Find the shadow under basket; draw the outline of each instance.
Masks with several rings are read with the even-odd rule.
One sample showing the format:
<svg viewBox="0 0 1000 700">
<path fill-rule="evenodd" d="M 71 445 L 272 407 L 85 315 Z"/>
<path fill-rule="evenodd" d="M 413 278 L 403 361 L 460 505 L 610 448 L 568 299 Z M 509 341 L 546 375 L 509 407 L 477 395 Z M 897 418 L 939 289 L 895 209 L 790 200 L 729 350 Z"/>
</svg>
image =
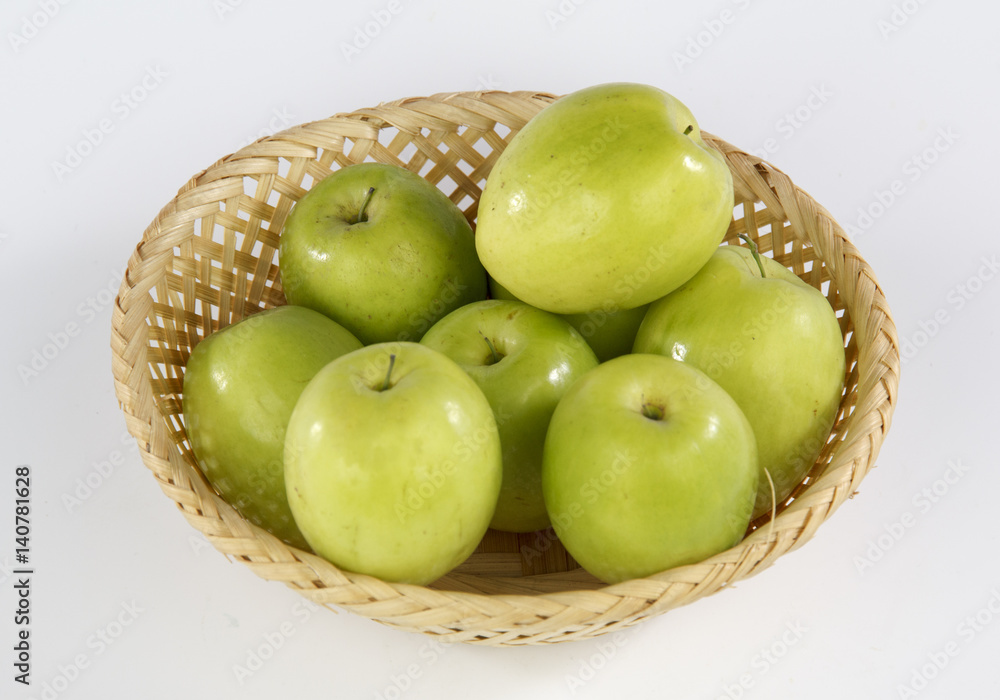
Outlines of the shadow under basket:
<svg viewBox="0 0 1000 700">
<path fill-rule="evenodd" d="M 434 635 L 442 641 L 500 645 L 544 644 L 598 636 L 694 601 L 763 571 L 786 553 L 805 543 L 845 500 L 855 494 L 874 462 L 889 428 L 897 394 L 900 364 L 897 336 L 888 305 L 872 271 L 829 213 L 776 168 L 705 132 L 705 141 L 724 155 L 735 181 L 734 212 L 725 243 L 740 244 L 738 234 L 747 234 L 759 248 L 825 294 L 840 320 L 847 362 L 845 390 L 834 428 L 814 468 L 776 512 L 753 523 L 741 544 L 700 563 L 613 585 L 604 585 L 578 567 L 550 531 L 520 535 L 489 531 L 468 561 L 430 586 L 397 584 L 341 570 L 316 555 L 289 546 L 241 517 L 205 480 L 190 449 L 181 408 L 183 375 L 190 352 L 202 338 L 252 313 L 285 303 L 277 265 L 278 240 L 290 208 L 311 186 L 336 169 L 355 163 L 377 161 L 406 167 L 438 186 L 475 222 L 479 196 L 497 156 L 532 116 L 559 97 L 548 93 L 491 91 L 454 93 L 404 99 L 298 126 L 250 144 L 194 176 L 158 214 L 132 253 L 113 312 L 111 343 L 116 394 L 144 461 L 165 494 L 216 549 L 264 579 L 283 582 L 317 604 L 348 611 L 394 627 Z"/>
</svg>

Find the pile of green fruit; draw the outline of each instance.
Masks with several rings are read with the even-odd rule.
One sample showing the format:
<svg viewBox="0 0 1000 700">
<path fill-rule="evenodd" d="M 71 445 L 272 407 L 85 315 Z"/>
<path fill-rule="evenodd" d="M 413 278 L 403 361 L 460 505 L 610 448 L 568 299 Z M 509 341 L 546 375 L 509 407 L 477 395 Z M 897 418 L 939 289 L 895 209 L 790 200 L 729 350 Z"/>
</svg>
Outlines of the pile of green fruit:
<svg viewBox="0 0 1000 700">
<path fill-rule="evenodd" d="M 585 88 L 552 103 L 527 123 L 497 159 L 479 202 L 476 233 L 463 214 L 436 186 L 402 167 L 367 162 L 340 169 L 319 182 L 293 206 L 281 235 L 278 264 L 288 305 L 259 312 L 206 337 L 192 352 L 184 376 L 183 412 L 191 448 L 207 478 L 246 518 L 294 546 L 311 549 L 341 568 L 399 582 L 427 584 L 447 573 L 472 553 L 488 528 L 527 533 L 550 527 L 583 568 L 605 582 L 618 582 L 704 559 L 739 543 L 752 519 L 768 512 L 800 483 L 827 441 L 841 401 L 846 363 L 839 321 L 823 294 L 751 246 L 722 245 L 735 206 L 731 173 L 720 153 L 705 144 L 691 112 L 673 96 L 651 86 L 617 83 Z"/>
</svg>

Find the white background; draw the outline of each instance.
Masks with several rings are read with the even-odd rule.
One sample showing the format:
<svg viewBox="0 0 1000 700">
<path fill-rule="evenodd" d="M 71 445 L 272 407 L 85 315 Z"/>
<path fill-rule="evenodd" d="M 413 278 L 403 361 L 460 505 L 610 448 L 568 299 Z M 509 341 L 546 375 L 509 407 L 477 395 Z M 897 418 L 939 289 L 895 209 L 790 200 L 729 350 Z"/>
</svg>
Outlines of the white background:
<svg viewBox="0 0 1000 700">
<path fill-rule="evenodd" d="M 5 0 L 0 15 L 0 276 L 5 304 L 0 368 L 2 470 L 0 508 L 0 692 L 2 698 L 562 698 L 944 698 L 1000 696 L 1000 562 L 997 529 L 998 260 L 1000 245 L 995 217 L 1000 9 L 992 2 L 721 0 L 709 3 L 359 0 L 351 3 L 182 0 L 171 2 Z M 427 637 L 388 629 L 347 612 L 310 611 L 295 593 L 225 559 L 172 507 L 138 457 L 113 394 L 109 344 L 112 299 L 130 252 L 155 214 L 190 176 L 243 144 L 276 129 L 405 96 L 487 88 L 566 92 L 613 79 L 652 83 L 687 102 L 704 128 L 747 150 L 761 150 L 846 225 L 886 291 L 898 326 L 905 361 L 894 423 L 875 470 L 810 543 L 734 589 L 644 623 L 614 638 L 519 649 L 435 646 Z M 22 463 L 32 468 L 32 687 L 14 684 L 13 468 Z M 24 370 L 55 338 L 65 343 L 35 376 Z M 108 133 L 89 149 L 85 137 L 103 122 Z M 256 671 L 238 681 L 235 668 L 249 663 Z M 71 149 L 85 154 L 66 171 Z M 372 32 L 376 15 L 392 20 Z M 368 43 L 347 57 L 343 46 Z"/>
</svg>

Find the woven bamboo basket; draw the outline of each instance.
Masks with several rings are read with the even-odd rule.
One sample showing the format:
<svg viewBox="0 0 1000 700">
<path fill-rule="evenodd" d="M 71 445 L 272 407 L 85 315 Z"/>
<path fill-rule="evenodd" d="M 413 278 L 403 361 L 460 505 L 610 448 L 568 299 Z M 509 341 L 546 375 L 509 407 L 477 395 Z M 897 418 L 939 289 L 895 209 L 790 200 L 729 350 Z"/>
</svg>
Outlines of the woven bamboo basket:
<svg viewBox="0 0 1000 700">
<path fill-rule="evenodd" d="M 244 519 L 212 489 L 199 470 L 186 437 L 181 398 L 185 364 L 193 347 L 205 336 L 249 314 L 284 303 L 276 253 L 283 223 L 293 204 L 315 183 L 337 168 L 367 160 L 406 166 L 437 185 L 475 222 L 479 196 L 498 154 L 533 115 L 559 97 L 542 92 L 454 92 L 404 99 L 302 125 L 262 139 L 222 159 L 191 178 L 153 220 L 132 252 L 114 309 L 111 340 L 116 394 L 143 460 L 165 494 L 216 549 L 264 579 L 282 582 L 318 604 L 367 617 L 389 626 L 433 635 L 446 642 L 509 645 L 551 643 L 598 636 L 693 602 L 767 569 L 781 556 L 805 543 L 845 500 L 853 496 L 874 463 L 890 425 L 897 394 L 900 364 L 896 332 L 887 302 L 872 271 L 831 215 L 778 169 L 707 133 L 704 139 L 727 158 L 735 183 L 734 215 L 725 242 L 737 244 L 740 233 L 826 295 L 840 319 L 847 361 L 846 383 L 840 411 L 826 447 L 808 476 L 771 517 L 752 523 L 744 542 L 703 562 L 614 585 L 603 585 L 573 562 L 551 531 L 518 535 L 489 531 L 469 561 L 428 587 L 397 584 L 341 570 L 316 555 L 290 547 Z"/>
</svg>

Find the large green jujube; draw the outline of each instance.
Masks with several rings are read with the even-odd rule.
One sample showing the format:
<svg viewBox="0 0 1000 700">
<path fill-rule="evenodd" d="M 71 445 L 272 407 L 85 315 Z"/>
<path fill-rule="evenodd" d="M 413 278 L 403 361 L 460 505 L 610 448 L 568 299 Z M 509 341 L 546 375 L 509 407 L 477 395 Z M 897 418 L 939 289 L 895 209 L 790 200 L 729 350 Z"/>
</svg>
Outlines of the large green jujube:
<svg viewBox="0 0 1000 700">
<path fill-rule="evenodd" d="M 690 278 L 705 263 L 722 240 L 732 217 L 734 202 L 732 176 L 721 154 L 704 142 L 691 111 L 671 95 L 655 87 L 629 83 L 611 83 L 587 88 L 563 97 L 540 111 L 516 134 L 493 166 L 479 204 L 475 246 L 489 275 L 525 303 L 559 314 L 585 313 L 599 309 L 628 309 L 641 306 L 665 295 Z"/>
</svg>

